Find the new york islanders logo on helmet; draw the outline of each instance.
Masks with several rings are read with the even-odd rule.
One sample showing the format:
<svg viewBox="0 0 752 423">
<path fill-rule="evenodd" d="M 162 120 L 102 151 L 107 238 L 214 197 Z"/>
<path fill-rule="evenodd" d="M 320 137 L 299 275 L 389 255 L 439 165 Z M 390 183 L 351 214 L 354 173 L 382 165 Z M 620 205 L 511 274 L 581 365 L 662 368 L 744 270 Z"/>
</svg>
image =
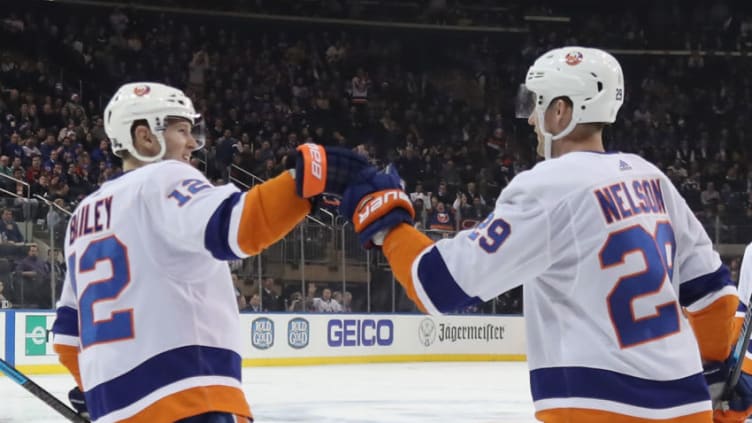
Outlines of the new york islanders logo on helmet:
<svg viewBox="0 0 752 423">
<path fill-rule="evenodd" d="M 583 54 L 581 52 L 577 51 L 573 51 L 569 53 L 565 56 L 565 60 L 568 65 L 573 66 L 577 65 L 582 62 L 583 58 Z"/>
<path fill-rule="evenodd" d="M 146 85 L 140 85 L 142 86 L 138 86 L 133 89 L 133 93 L 137 96 L 141 97 L 149 93 L 151 90 L 150 86 Z"/>
</svg>

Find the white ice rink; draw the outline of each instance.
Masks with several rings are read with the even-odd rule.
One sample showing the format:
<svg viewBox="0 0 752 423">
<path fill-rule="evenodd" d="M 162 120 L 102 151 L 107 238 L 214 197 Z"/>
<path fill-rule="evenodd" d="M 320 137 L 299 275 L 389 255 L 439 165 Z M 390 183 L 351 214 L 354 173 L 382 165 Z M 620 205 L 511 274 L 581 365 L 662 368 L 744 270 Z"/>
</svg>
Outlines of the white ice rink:
<svg viewBox="0 0 752 423">
<path fill-rule="evenodd" d="M 245 368 L 243 372 L 245 391 L 258 423 L 298 423 L 302 422 L 335 423 L 534 423 L 533 410 L 529 389 L 526 363 L 505 362 L 501 363 L 412 363 L 322 366 L 308 367 L 271 367 Z M 6 377 L 0 377 L 0 422 L 22 422 L 43 423 L 64 421 L 51 409 Z M 32 380 L 67 402 L 67 392 L 74 385 L 71 376 L 35 376 Z"/>
</svg>

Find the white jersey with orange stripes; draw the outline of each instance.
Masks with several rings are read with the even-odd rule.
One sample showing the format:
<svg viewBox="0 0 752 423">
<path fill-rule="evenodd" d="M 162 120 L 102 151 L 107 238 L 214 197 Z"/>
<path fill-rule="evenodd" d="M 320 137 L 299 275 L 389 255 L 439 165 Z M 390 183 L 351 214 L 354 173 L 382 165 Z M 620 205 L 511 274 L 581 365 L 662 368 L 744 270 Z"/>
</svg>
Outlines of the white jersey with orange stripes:
<svg viewBox="0 0 752 423">
<path fill-rule="evenodd" d="M 249 207 L 244 207 L 248 194 L 231 185 L 213 187 L 200 172 L 187 164 L 168 160 L 142 167 L 108 182 L 80 203 L 70 220 L 65 242 L 68 269 L 54 328 L 56 346 L 73 347 L 79 350 L 80 376 L 91 417 L 97 422 L 131 421 L 136 422 L 171 421 L 211 411 L 226 412 L 250 417 L 250 409 L 241 388 L 241 329 L 230 272 L 225 260 L 246 257 L 251 251 L 240 246 L 243 237 L 240 222 Z M 293 179 L 285 174 L 285 183 L 292 189 Z"/>
<path fill-rule="evenodd" d="M 643 421 L 710 422 L 711 403 L 702 373 L 701 358 L 726 357 L 737 295 L 727 272 L 703 228 L 669 180 L 660 170 L 637 155 L 618 153 L 574 152 L 538 164 L 532 170 L 519 174 L 502 192 L 494 210 L 479 226 L 425 248 L 412 263 L 412 284 L 423 307 L 431 313 L 449 312 L 473 302 L 486 301 L 523 283 L 531 388 L 538 419 L 548 422 L 630 422 Z M 390 234 L 384 244 L 385 252 L 408 238 Z M 682 309 L 699 322 L 690 324 Z M 695 339 L 693 328 L 701 333 Z"/>
</svg>

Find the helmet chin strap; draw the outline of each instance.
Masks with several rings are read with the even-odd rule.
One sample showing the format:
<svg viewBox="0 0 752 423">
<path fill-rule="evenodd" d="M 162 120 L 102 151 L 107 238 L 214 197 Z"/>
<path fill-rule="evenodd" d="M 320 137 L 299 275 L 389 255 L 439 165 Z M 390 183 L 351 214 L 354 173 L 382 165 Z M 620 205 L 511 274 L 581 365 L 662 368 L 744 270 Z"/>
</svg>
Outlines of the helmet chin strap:
<svg viewBox="0 0 752 423">
<path fill-rule="evenodd" d="M 548 160 L 552 158 L 552 145 L 553 141 L 560 139 L 568 135 L 575 129 L 577 122 L 576 116 L 573 115 L 567 127 L 556 135 L 554 135 L 546 130 L 544 126 L 545 111 L 536 107 L 537 120 L 536 124 L 539 132 L 543 137 L 544 155 L 544 159 Z"/>
<path fill-rule="evenodd" d="M 166 152 L 166 142 L 162 131 L 154 131 L 153 133 L 156 137 L 160 148 L 159 152 L 153 156 L 145 156 L 139 153 L 133 144 L 129 145 L 127 149 L 131 156 L 142 162 L 146 163 L 150 163 L 160 161 L 164 156 Z"/>
</svg>

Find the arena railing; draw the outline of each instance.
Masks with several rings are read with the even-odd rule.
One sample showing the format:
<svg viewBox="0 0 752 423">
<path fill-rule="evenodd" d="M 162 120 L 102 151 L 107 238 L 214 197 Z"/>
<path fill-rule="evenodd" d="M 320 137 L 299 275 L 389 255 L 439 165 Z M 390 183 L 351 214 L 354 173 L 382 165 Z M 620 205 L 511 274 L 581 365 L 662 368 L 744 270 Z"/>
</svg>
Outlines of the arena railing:
<svg viewBox="0 0 752 423">
<path fill-rule="evenodd" d="M 314 216 L 309 216 L 285 237 L 256 256 L 229 263 L 238 278 L 236 286 L 246 299 L 257 293 L 262 300 L 262 307 L 274 311 L 287 311 L 304 312 L 315 311 L 312 299 L 321 296 L 323 289 L 328 288 L 339 298 L 349 292 L 353 296 L 348 308 L 354 312 L 416 312 L 417 310 L 395 278 L 381 252 L 377 250 L 365 250 L 361 245 L 351 223 L 342 217 L 328 211 L 324 211 Z M 47 218 L 45 224 L 29 223 L 35 227 L 33 242 L 40 246 L 40 257 L 48 257 L 49 280 L 43 284 L 45 301 L 31 301 L 26 297 L 30 293 L 16 291 L 12 300 L 16 306 L 49 307 L 52 299 L 59 295 L 63 270 L 62 244 L 70 212 L 45 198 L 38 196 L 32 199 L 47 206 Z M 718 216 L 705 225 L 719 252 L 728 260 L 742 255 L 745 245 L 739 240 L 752 238 L 752 224 L 732 224 Z M 465 311 L 469 313 L 519 313 L 521 309 L 521 293 L 517 290 Z M 12 279 L 14 264 L 27 253 L 21 246 L 0 245 L 0 279 Z M 423 230 L 431 239 L 436 240 L 454 236 L 456 231 Z M 264 179 L 243 170 L 253 183 L 260 183 Z M 280 297 L 265 293 L 265 284 Z M 233 182 L 247 189 L 239 180 Z M 11 199 L 16 197 L 5 191 Z M 60 217 L 56 222 L 53 213 Z"/>
</svg>

